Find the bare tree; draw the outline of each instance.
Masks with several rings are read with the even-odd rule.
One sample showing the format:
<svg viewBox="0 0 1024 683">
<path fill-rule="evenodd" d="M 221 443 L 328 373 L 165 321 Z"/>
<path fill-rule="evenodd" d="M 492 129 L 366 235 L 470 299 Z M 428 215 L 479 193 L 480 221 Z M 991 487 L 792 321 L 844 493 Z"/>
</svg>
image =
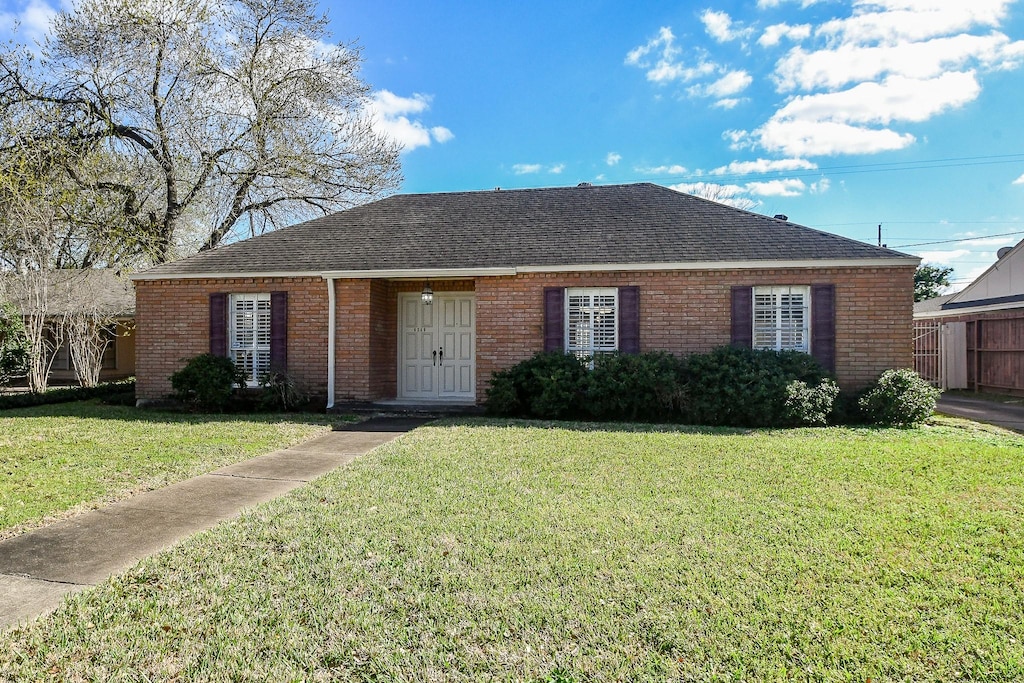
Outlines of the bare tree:
<svg viewBox="0 0 1024 683">
<path fill-rule="evenodd" d="M 38 60 L 25 50 L 0 51 L 0 113 L 28 124 L 15 127 L 19 135 L 31 141 L 58 138 L 82 153 L 62 168 L 70 180 L 105 197 L 104 208 L 119 207 L 115 243 L 128 244 L 154 262 L 163 262 L 193 248 L 210 249 L 234 234 L 256 234 L 281 224 L 345 208 L 395 189 L 400 180 L 397 146 L 373 130 L 367 108 L 368 86 L 357 76 L 361 59 L 357 46 L 327 44 L 326 18 L 317 14 L 312 0 L 157 0 L 82 0 L 73 11 L 60 12 Z M 82 159 L 101 160 L 83 172 Z M 0 140 L 0 153 L 18 145 Z"/>
<path fill-rule="evenodd" d="M 742 196 L 743 188 L 736 185 L 726 185 L 704 182 L 699 182 L 673 186 L 673 188 L 699 197 L 744 210 L 752 210 L 757 207 L 758 203 L 748 197 Z"/>
</svg>

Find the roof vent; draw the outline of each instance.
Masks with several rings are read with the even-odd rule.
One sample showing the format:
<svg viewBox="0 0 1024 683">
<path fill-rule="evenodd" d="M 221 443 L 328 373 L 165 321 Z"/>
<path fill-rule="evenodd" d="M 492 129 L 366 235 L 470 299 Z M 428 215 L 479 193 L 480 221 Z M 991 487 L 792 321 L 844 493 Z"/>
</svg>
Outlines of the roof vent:
<svg viewBox="0 0 1024 683">
<path fill-rule="evenodd" d="M 774 215 L 775 219 L 784 221 L 788 221 L 788 216 L 784 214 L 778 214 Z"/>
<path fill-rule="evenodd" d="M 496 190 L 496 192 L 501 190 L 500 185 L 499 187 L 495 187 L 494 190 L 495 192 Z"/>
<path fill-rule="evenodd" d="M 582 182 L 577 185 L 578 188 L 588 188 L 592 187 L 592 183 L 588 182 Z"/>
<path fill-rule="evenodd" d="M 1013 247 L 1008 246 L 1000 248 L 997 252 L 997 258 L 1000 259 L 1004 258 L 1008 254 L 1012 251 Z"/>
</svg>

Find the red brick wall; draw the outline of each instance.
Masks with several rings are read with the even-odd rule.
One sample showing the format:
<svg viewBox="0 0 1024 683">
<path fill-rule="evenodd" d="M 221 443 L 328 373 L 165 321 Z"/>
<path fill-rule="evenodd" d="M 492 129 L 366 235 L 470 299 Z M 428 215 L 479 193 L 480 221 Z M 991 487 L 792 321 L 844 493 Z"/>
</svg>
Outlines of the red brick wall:
<svg viewBox="0 0 1024 683">
<path fill-rule="evenodd" d="M 209 351 L 209 294 L 214 293 L 267 293 L 273 291 L 288 291 L 288 371 L 304 390 L 316 396 L 326 396 L 327 290 L 325 281 L 318 277 L 301 278 L 259 278 L 136 281 L 136 354 L 137 396 L 142 399 L 160 399 L 172 392 L 168 376 L 182 367 L 186 359 Z"/>
<path fill-rule="evenodd" d="M 476 291 L 476 327 L 477 397 L 483 400 L 491 373 L 535 354 L 543 346 L 543 288 L 550 286 L 639 286 L 640 298 L 640 342 L 642 351 L 665 350 L 679 354 L 705 351 L 730 342 L 730 287 L 737 285 L 803 285 L 831 283 L 836 285 L 836 347 L 838 380 L 846 388 L 864 387 L 886 368 L 912 366 L 912 266 L 893 268 L 863 268 L 538 274 L 449 281 L 429 281 L 434 292 Z M 183 359 L 208 351 L 208 295 L 215 292 L 243 293 L 285 290 L 289 291 L 289 371 L 311 394 L 326 395 L 327 283 L 319 277 L 297 278 L 137 281 L 137 351 L 138 397 L 146 399 L 163 397 L 170 392 L 169 375 L 181 367 Z M 424 281 L 363 280 L 337 280 L 336 391 L 336 402 L 371 400 L 396 396 L 398 293 L 422 290 Z"/>
<path fill-rule="evenodd" d="M 843 387 L 858 388 L 868 384 L 887 368 L 912 367 L 912 286 L 914 267 L 858 268 L 704 271 L 654 271 L 587 273 L 530 274 L 497 278 L 480 278 L 476 284 L 477 326 L 477 398 L 484 398 L 490 375 L 543 349 L 543 288 L 548 287 L 598 287 L 639 286 L 640 299 L 640 342 L 642 351 L 664 350 L 681 355 L 705 351 L 730 342 L 731 286 L 836 284 L 836 360 L 838 380 Z"/>
</svg>

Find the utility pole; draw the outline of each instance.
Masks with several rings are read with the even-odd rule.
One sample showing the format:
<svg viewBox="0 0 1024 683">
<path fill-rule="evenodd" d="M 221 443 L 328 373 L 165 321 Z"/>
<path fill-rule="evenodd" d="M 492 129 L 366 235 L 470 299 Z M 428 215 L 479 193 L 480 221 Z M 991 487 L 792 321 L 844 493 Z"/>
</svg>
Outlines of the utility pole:
<svg viewBox="0 0 1024 683">
<path fill-rule="evenodd" d="M 878 246 L 882 248 L 882 225 L 880 222 L 878 225 Z"/>
</svg>

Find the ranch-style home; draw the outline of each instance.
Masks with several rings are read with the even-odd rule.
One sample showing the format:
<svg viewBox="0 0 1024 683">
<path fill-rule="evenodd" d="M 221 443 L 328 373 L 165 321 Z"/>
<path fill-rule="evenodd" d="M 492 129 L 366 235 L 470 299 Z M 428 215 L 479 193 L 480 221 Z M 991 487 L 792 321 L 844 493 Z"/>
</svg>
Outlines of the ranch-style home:
<svg viewBox="0 0 1024 683">
<path fill-rule="evenodd" d="M 493 373 L 546 349 L 580 354 L 663 350 L 682 355 L 730 344 L 809 352 L 835 372 L 841 387 L 862 388 L 887 369 L 912 366 L 913 273 L 920 259 L 795 224 L 780 216 L 769 218 L 647 183 L 622 185 L 398 195 L 209 251 L 136 274 L 137 393 L 142 403 L 169 395 L 169 378 L 189 357 L 208 352 L 231 357 L 254 380 L 269 370 L 285 372 L 329 409 L 360 402 L 481 404 Z"/>
</svg>

